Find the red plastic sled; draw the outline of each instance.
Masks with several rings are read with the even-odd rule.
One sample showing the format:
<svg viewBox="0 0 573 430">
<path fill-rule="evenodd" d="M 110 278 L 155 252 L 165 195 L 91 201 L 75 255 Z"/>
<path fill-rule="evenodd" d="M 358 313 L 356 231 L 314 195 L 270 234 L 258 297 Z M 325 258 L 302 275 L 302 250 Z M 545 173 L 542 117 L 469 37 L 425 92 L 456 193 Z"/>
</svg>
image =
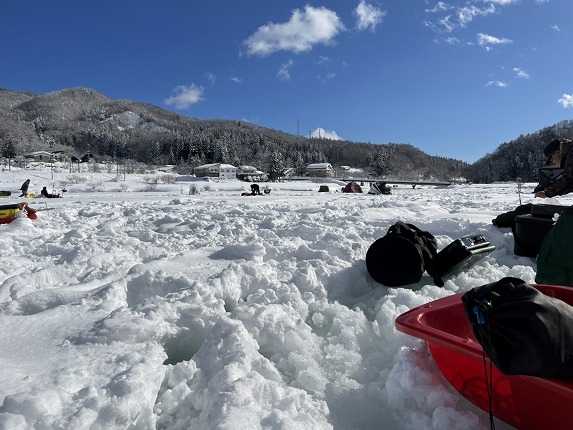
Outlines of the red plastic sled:
<svg viewBox="0 0 573 430">
<path fill-rule="evenodd" d="M 438 367 L 450 384 L 462 395 L 484 411 L 489 412 L 489 403 L 487 394 L 484 370 L 483 351 L 475 337 L 461 300 L 462 292 L 415 308 L 399 316 L 395 321 L 396 327 L 399 331 L 425 340 Z M 504 375 L 493 365 L 492 385 L 493 394 L 492 403 L 493 415 L 518 429 L 562 429 L 573 428 L 573 380 L 561 380 L 522 376 Z M 547 296 L 556 297 L 573 306 L 573 288 L 569 287 L 548 285 L 532 285 Z"/>
</svg>

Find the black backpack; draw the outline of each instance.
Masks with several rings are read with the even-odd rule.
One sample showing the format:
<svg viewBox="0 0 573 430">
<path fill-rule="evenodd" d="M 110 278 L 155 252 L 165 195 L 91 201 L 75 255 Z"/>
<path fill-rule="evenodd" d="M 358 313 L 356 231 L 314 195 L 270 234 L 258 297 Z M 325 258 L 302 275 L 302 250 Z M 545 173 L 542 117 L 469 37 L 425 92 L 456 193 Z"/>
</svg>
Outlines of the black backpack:
<svg viewBox="0 0 573 430">
<path fill-rule="evenodd" d="M 568 379 L 573 378 L 573 307 L 559 299 L 545 295 L 520 279 L 507 277 L 495 282 L 471 289 L 462 296 L 462 301 L 476 338 L 491 360 L 502 373 L 509 375 L 526 375 L 547 378 L 557 378 Z"/>
<path fill-rule="evenodd" d="M 366 256 L 366 268 L 374 280 L 386 286 L 400 286 L 419 282 L 425 270 L 433 277 L 432 259 L 437 253 L 437 241 L 431 233 L 424 231 L 413 225 L 401 222 L 397 222 L 388 229 L 386 235 L 375 241 L 368 250 Z"/>
</svg>

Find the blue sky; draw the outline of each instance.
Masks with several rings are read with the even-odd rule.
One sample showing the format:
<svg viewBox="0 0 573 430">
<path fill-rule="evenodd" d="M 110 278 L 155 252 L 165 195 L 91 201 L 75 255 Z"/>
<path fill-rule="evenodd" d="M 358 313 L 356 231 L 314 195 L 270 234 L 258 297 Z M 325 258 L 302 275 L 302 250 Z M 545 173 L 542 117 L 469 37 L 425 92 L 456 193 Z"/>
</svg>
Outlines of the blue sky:
<svg viewBox="0 0 573 430">
<path fill-rule="evenodd" d="M 573 0 L 470 0 L 462 1 L 394 0 L 277 1 L 267 0 L 103 0 L 95 2 L 71 0 L 30 0 L 4 2 L 0 16 L 0 88 L 45 93 L 71 87 L 89 87 L 115 99 L 132 99 L 202 119 L 222 118 L 245 121 L 287 132 L 375 143 L 409 143 L 432 155 L 446 156 L 473 162 L 501 144 L 573 116 Z"/>
</svg>

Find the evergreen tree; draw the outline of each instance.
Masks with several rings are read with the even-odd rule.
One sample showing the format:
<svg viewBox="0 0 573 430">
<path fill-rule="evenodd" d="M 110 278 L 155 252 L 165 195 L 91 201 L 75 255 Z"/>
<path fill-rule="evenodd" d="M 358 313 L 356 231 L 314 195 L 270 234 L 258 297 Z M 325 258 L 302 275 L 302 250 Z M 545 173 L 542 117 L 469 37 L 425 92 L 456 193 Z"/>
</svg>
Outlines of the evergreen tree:
<svg viewBox="0 0 573 430">
<path fill-rule="evenodd" d="M 270 181 L 276 181 L 282 177 L 285 170 L 285 166 L 282 154 L 278 151 L 270 153 L 270 159 L 268 165 L 268 173 Z"/>
<path fill-rule="evenodd" d="M 7 138 L 7 139 L 2 141 L 2 145 L 0 149 L 1 151 L 1 156 L 7 158 L 13 158 L 17 155 L 16 150 L 16 146 L 15 148 L 14 142 L 11 138 Z"/>
</svg>

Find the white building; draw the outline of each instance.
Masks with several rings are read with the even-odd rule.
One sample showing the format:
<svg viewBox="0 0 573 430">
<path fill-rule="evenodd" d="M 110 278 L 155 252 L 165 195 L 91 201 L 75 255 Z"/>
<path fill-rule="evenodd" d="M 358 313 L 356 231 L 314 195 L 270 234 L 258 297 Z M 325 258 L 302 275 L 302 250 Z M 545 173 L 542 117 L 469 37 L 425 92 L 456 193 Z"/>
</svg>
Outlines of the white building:
<svg viewBox="0 0 573 430">
<path fill-rule="evenodd" d="M 70 161 L 70 155 L 63 151 L 47 152 L 49 151 L 36 151 L 32 152 L 23 154 L 24 159 L 28 160 L 32 160 L 36 162 L 42 162 L 63 161 Z"/>
<path fill-rule="evenodd" d="M 307 165 L 306 170 L 307 175 L 313 177 L 332 177 L 334 171 L 332 165 L 329 163 L 315 163 Z"/>
<path fill-rule="evenodd" d="M 216 177 L 228 179 L 236 179 L 237 175 L 237 167 L 228 164 L 218 163 L 214 163 L 212 164 L 208 164 L 196 167 L 194 170 L 195 176 L 200 177 Z"/>
<path fill-rule="evenodd" d="M 365 176 L 363 169 L 348 167 L 350 166 L 341 166 L 343 179 L 345 179 L 364 178 Z"/>
<path fill-rule="evenodd" d="M 238 179 L 250 182 L 254 182 L 265 181 L 268 179 L 268 175 L 252 166 L 242 165 L 244 166 L 239 166 L 237 170 L 236 175 Z"/>
<path fill-rule="evenodd" d="M 38 162 L 49 162 L 53 160 L 54 158 L 54 154 L 50 152 L 44 151 L 34 151 L 36 152 L 32 152 L 24 154 L 22 155 L 28 160 L 32 160 Z"/>
</svg>

